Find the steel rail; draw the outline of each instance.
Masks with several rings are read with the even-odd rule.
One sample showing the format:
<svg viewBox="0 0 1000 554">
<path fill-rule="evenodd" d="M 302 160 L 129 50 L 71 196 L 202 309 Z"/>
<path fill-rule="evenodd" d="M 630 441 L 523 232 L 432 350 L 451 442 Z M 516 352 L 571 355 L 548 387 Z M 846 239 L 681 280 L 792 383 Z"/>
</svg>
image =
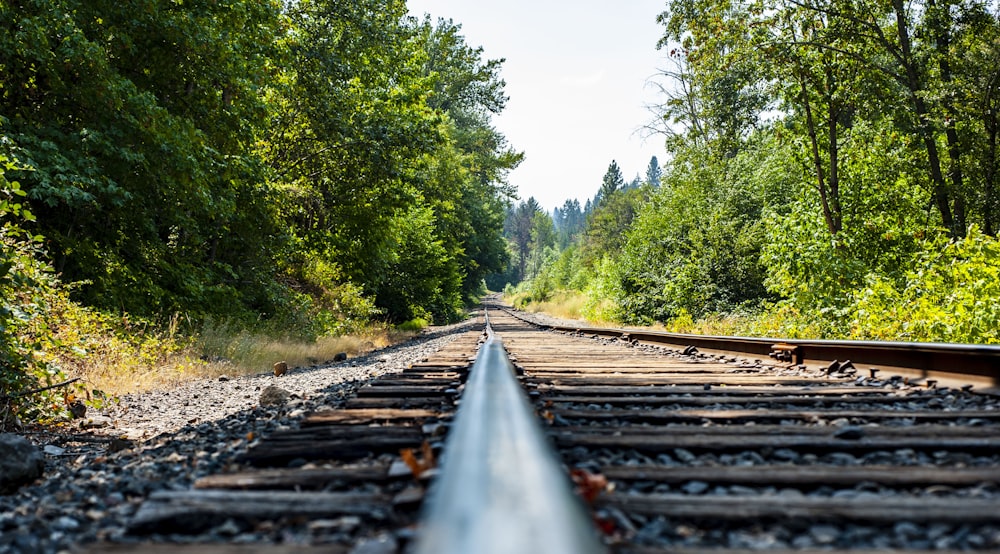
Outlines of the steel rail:
<svg viewBox="0 0 1000 554">
<path fill-rule="evenodd" d="M 682 347 L 693 346 L 701 350 L 769 357 L 774 357 L 784 353 L 788 356 L 787 362 L 797 364 L 815 363 L 828 364 L 835 360 L 843 363 L 850 360 L 862 375 L 869 367 L 907 373 L 920 378 L 949 378 L 974 379 L 980 386 L 1000 387 L 1000 346 L 948 343 L 787 339 L 683 334 L 629 328 L 625 329 L 541 324 L 525 319 L 515 312 L 502 308 L 511 315 L 545 329 L 587 334 Z"/>
<path fill-rule="evenodd" d="M 571 488 L 569 480 L 554 451 L 548 443 L 526 396 L 515 377 L 515 371 L 498 336 L 493 333 L 487 313 L 487 340 L 481 347 L 470 373 L 452 427 L 446 440 L 441 474 L 432 487 L 424 512 L 415 552 L 419 554 L 514 553 L 582 554 L 604 552 L 591 520 Z"/>
</svg>

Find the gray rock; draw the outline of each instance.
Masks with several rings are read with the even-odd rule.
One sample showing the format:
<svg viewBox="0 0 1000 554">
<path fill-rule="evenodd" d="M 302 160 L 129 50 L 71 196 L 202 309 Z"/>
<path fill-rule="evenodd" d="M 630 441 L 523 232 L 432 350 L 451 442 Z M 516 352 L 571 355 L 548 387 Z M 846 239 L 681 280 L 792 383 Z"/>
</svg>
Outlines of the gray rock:
<svg viewBox="0 0 1000 554">
<path fill-rule="evenodd" d="M 773 452 L 772 456 L 776 461 L 792 462 L 797 461 L 800 457 L 798 453 L 793 450 L 785 448 L 779 448 Z"/>
<path fill-rule="evenodd" d="M 709 487 L 708 483 L 701 481 L 694 480 L 687 483 L 681 487 L 685 493 L 694 495 L 704 493 Z"/>
<path fill-rule="evenodd" d="M 810 527 L 809 532 L 810 536 L 817 544 L 824 545 L 828 545 L 834 543 L 837 539 L 840 533 L 838 529 L 831 525 L 820 524 Z"/>
<path fill-rule="evenodd" d="M 842 440 L 859 440 L 864 437 L 864 429 L 857 426 L 845 426 L 837 430 L 833 435 L 834 437 Z"/>
<path fill-rule="evenodd" d="M 33 481 L 42 475 L 45 463 L 43 454 L 30 442 L 22 437 L 4 432 L 0 437 L 0 493 L 6 494 L 15 490 L 22 485 Z"/>
<path fill-rule="evenodd" d="M 398 549 L 398 543 L 394 536 L 386 534 L 382 534 L 372 539 L 363 539 L 351 550 L 351 554 L 394 554 Z"/>
<path fill-rule="evenodd" d="M 679 460 L 684 463 L 688 464 L 692 462 L 697 459 L 695 455 L 686 449 L 679 448 L 674 450 L 674 456 Z"/>
<path fill-rule="evenodd" d="M 94 429 L 108 427 L 113 423 L 112 419 L 109 417 L 98 415 L 81 419 L 79 424 L 81 429 Z"/>
<path fill-rule="evenodd" d="M 291 395 L 289 391 L 273 385 L 268 385 L 261 393 L 259 401 L 261 406 L 278 406 L 287 402 Z"/>
<path fill-rule="evenodd" d="M 904 521 L 896 524 L 895 523 L 894 530 L 895 535 L 900 539 L 904 541 L 909 541 L 921 536 L 922 530 L 912 522 Z"/>
<path fill-rule="evenodd" d="M 66 531 L 73 531 L 79 528 L 81 524 L 77 520 L 71 517 L 67 516 L 61 516 L 55 521 L 54 526 L 58 529 Z"/>
</svg>

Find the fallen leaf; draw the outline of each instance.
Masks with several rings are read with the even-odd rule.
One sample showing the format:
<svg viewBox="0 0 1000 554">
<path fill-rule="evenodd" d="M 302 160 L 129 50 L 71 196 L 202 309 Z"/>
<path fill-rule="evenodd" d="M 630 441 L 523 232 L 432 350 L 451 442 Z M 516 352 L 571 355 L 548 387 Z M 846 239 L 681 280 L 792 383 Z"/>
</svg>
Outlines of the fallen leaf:
<svg viewBox="0 0 1000 554">
<path fill-rule="evenodd" d="M 418 478 L 425 472 L 436 467 L 436 463 L 430 443 L 425 440 L 421 446 L 421 455 L 422 459 L 418 459 L 414 449 L 407 448 L 400 451 L 400 456 L 415 478 Z"/>
<path fill-rule="evenodd" d="M 608 482 L 606 477 L 600 474 L 593 474 L 583 469 L 577 469 L 571 470 L 570 475 L 573 482 L 576 486 L 575 491 L 588 505 L 592 505 L 600 493 L 608 488 Z"/>
</svg>

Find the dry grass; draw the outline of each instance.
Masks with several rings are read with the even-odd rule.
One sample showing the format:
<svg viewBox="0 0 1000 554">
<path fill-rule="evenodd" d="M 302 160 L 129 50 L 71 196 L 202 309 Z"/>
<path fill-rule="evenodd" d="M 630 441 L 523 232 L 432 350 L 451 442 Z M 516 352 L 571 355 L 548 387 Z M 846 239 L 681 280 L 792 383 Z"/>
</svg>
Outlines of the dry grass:
<svg viewBox="0 0 1000 554">
<path fill-rule="evenodd" d="M 71 348 L 52 349 L 49 359 L 64 369 L 69 376 L 82 378 L 86 385 L 88 397 L 94 389 L 108 396 L 168 388 L 189 380 L 229 375 L 254 374 L 271 371 L 275 362 L 284 361 L 291 367 L 314 365 L 330 361 L 340 352 L 352 357 L 405 340 L 417 334 L 383 327 L 372 329 L 360 334 L 337 337 L 327 337 L 311 342 L 244 332 L 231 332 L 222 327 L 206 328 L 195 338 L 181 336 L 173 325 L 167 330 L 154 331 L 142 326 L 135 328 L 124 325 L 126 332 L 122 332 L 120 322 L 110 325 L 105 321 L 89 320 L 86 326 L 67 327 L 64 331 L 65 344 L 74 344 Z"/>
<path fill-rule="evenodd" d="M 540 302 L 533 302 L 526 306 L 526 311 L 535 312 L 542 312 L 554 317 L 565 319 L 584 319 L 584 310 L 587 300 L 585 295 L 577 291 L 559 291 L 552 294 L 548 300 Z"/>
<path fill-rule="evenodd" d="M 400 342 L 414 336 L 416 332 L 379 328 L 360 334 L 335 337 L 325 337 L 313 342 L 309 342 L 286 339 L 276 339 L 268 336 L 242 333 L 230 338 L 223 350 L 204 348 L 206 352 L 219 352 L 212 357 L 212 366 L 222 373 L 240 373 L 257 373 L 271 370 L 274 363 L 284 361 L 291 367 L 307 366 L 331 362 L 337 354 L 344 353 L 353 357 Z"/>
<path fill-rule="evenodd" d="M 584 321 L 595 326 L 620 327 L 623 323 L 601 315 L 615 313 L 615 306 L 607 298 L 594 303 L 584 292 L 570 290 L 561 290 L 553 293 L 547 301 L 530 301 L 526 305 L 523 301 L 527 294 L 522 294 L 505 297 L 507 301 L 516 305 L 520 302 L 522 310 L 535 313 L 542 313 L 558 318 Z M 742 315 L 711 315 L 696 321 L 686 314 L 682 315 L 666 323 L 657 323 L 644 327 L 651 330 L 706 335 L 781 336 L 767 317 L 757 317 Z"/>
<path fill-rule="evenodd" d="M 532 301 L 525 304 L 523 300 L 526 295 L 516 295 L 505 297 L 506 301 L 524 311 L 534 313 L 543 313 L 552 317 L 570 320 L 585 321 L 594 325 L 614 325 L 612 321 L 606 319 L 594 317 L 594 313 L 602 313 L 606 311 L 589 306 L 589 299 L 585 293 L 574 290 L 560 290 L 551 294 L 549 299 L 541 302 Z"/>
</svg>

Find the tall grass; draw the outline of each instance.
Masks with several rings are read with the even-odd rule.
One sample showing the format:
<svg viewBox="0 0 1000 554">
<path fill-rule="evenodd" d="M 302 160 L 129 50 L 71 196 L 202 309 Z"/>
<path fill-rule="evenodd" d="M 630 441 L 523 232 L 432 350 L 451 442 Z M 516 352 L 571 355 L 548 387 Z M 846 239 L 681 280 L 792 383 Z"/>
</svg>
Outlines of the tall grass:
<svg viewBox="0 0 1000 554">
<path fill-rule="evenodd" d="M 291 367 L 316 365 L 332 361 L 337 354 L 345 353 L 352 357 L 385 347 L 414 336 L 416 332 L 399 330 L 383 325 L 376 325 L 350 335 L 332 337 L 321 337 L 315 340 L 307 340 L 291 337 L 277 337 L 271 334 L 240 330 L 224 324 L 206 324 L 198 334 L 197 343 L 199 352 L 221 370 L 227 369 L 241 373 L 256 373 L 270 370 L 275 362 L 284 361 Z"/>
<path fill-rule="evenodd" d="M 55 306 L 50 321 L 56 340 L 44 353 L 46 360 L 59 366 L 71 377 L 80 377 L 85 384 L 84 393 L 94 401 L 94 394 L 105 397 L 170 387 L 191 379 L 253 374 L 271 371 L 274 363 L 284 361 L 291 367 L 315 365 L 330 361 L 340 352 L 352 357 L 413 337 L 416 332 L 396 330 L 384 324 L 375 324 L 349 335 L 312 340 L 278 335 L 273 332 L 247 330 L 235 324 L 206 322 L 198 328 L 181 331 L 181 318 L 175 317 L 165 326 L 89 310 L 63 298 L 61 304 Z"/>
</svg>

